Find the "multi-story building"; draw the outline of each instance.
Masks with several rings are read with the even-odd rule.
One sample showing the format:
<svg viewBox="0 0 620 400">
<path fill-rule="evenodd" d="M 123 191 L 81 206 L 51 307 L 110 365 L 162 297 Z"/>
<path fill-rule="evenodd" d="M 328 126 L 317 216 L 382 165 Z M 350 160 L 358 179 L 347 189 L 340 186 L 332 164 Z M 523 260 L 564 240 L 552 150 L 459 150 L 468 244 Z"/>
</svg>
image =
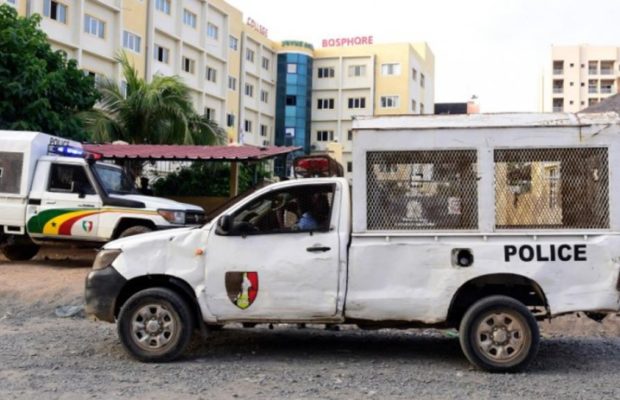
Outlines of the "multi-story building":
<svg viewBox="0 0 620 400">
<path fill-rule="evenodd" d="M 371 37 L 330 40 L 324 42 L 333 47 L 314 48 L 311 44 L 297 41 L 274 42 L 268 38 L 264 27 L 249 18 L 246 23 L 241 12 L 222 0 L 0 0 L 15 7 L 21 15 L 41 14 L 41 26 L 53 48 L 63 50 L 70 58 L 74 58 L 85 72 L 94 76 L 112 78 L 123 83 L 120 69 L 114 58 L 124 51 L 141 76 L 148 81 L 158 74 L 180 76 L 189 87 L 196 110 L 204 113 L 227 130 L 229 142 L 262 145 L 300 145 L 306 153 L 327 151 L 327 144 L 337 142 L 340 146 L 345 170 L 351 171 L 351 121 L 358 116 L 416 114 L 432 114 L 434 103 L 434 56 L 426 43 L 374 44 Z"/>
<path fill-rule="evenodd" d="M 306 152 L 329 152 L 328 143 L 337 142 L 342 146 L 342 162 L 348 177 L 352 171 L 352 120 L 359 116 L 404 115 L 409 114 L 432 114 L 434 105 L 434 56 L 426 43 L 379 44 L 366 44 L 347 47 L 327 47 L 315 49 L 310 44 L 296 41 L 283 41 L 279 47 L 278 96 L 276 144 L 286 145 L 293 144 L 305 147 Z M 373 42 L 369 38 L 358 42 Z"/>
<path fill-rule="evenodd" d="M 551 93 L 545 105 L 545 111 L 564 112 L 576 112 L 593 105 L 610 96 L 619 92 L 620 84 L 620 47 L 607 47 L 582 45 L 580 46 L 552 46 L 552 63 L 551 78 L 548 79 L 546 91 Z"/>
</svg>

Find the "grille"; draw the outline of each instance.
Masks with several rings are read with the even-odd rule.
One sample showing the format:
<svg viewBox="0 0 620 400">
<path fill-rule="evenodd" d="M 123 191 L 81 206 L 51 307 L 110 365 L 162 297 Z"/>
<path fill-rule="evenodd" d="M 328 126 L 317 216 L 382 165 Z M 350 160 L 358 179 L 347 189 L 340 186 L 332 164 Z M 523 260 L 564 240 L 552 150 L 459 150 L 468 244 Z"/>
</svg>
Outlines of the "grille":
<svg viewBox="0 0 620 400">
<path fill-rule="evenodd" d="M 189 225 L 198 224 L 204 224 L 205 222 L 205 217 L 204 213 L 196 212 L 186 212 L 186 224 L 191 224 Z"/>
<path fill-rule="evenodd" d="M 442 150 L 438 151 L 405 151 L 371 152 L 367 153 L 367 230 L 466 230 L 477 229 L 477 162 L 475 150 Z"/>
<path fill-rule="evenodd" d="M 532 228 L 541 229 L 552 228 L 593 229 L 609 227 L 608 188 L 608 160 L 606 148 L 559 148 L 555 149 L 526 149 L 494 150 L 495 170 L 495 223 L 497 229 L 515 229 Z"/>
</svg>

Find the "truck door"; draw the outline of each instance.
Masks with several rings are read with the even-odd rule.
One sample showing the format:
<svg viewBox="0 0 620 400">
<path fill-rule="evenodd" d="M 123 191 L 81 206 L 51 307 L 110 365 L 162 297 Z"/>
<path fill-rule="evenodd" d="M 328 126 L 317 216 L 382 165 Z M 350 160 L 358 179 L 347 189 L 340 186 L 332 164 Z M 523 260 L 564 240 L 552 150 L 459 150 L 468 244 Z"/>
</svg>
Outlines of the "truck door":
<svg viewBox="0 0 620 400">
<path fill-rule="evenodd" d="M 97 193 L 83 165 L 52 163 L 50 167 L 50 171 L 46 189 L 42 194 L 41 203 L 37 213 L 27 225 L 31 235 L 45 238 L 68 239 L 86 239 L 98 240 L 98 223 L 102 205 L 101 198 Z"/>
<path fill-rule="evenodd" d="M 276 319 L 285 320 L 336 320 L 340 270 L 340 252 L 338 226 L 342 190 L 338 189 L 338 183 L 320 184 L 308 184 L 304 183 L 272 191 L 250 201 L 218 221 L 218 226 L 211 230 L 206 250 L 206 300 L 209 310 L 220 320 Z"/>
</svg>

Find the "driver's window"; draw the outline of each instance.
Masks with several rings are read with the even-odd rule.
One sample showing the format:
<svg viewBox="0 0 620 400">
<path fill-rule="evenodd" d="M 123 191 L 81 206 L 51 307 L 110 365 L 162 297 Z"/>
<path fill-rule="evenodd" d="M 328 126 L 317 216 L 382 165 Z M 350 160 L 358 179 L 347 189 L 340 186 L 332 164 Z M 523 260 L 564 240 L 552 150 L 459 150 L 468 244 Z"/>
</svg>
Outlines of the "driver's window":
<svg viewBox="0 0 620 400">
<path fill-rule="evenodd" d="M 334 187 L 331 183 L 326 185 L 312 185 L 298 186 L 266 194 L 236 212 L 232 217 L 232 229 L 235 234 L 242 234 L 278 233 L 312 231 L 325 231 L 329 229 L 329 222 L 332 207 Z"/>
<path fill-rule="evenodd" d="M 87 176 L 83 167 L 74 165 L 52 164 L 50 173 L 50 177 L 48 191 L 53 192 L 85 194 L 94 194 L 96 193 Z"/>
</svg>

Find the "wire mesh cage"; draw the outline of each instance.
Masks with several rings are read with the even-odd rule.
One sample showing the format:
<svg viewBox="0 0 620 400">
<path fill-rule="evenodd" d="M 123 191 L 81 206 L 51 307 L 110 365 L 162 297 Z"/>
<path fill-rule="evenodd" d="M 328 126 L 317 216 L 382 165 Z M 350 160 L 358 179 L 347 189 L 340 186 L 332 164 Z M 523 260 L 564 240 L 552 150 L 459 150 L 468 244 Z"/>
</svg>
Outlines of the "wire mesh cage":
<svg viewBox="0 0 620 400">
<path fill-rule="evenodd" d="M 435 151 L 387 151 L 367 153 L 367 230 L 474 230 L 478 227 L 477 194 L 477 159 L 475 150 L 439 150 Z"/>
<path fill-rule="evenodd" d="M 496 229 L 603 229 L 609 227 L 609 208 L 608 157 L 606 148 L 557 148 L 553 149 L 510 149 L 494 150 L 495 170 L 495 219 Z"/>
</svg>

